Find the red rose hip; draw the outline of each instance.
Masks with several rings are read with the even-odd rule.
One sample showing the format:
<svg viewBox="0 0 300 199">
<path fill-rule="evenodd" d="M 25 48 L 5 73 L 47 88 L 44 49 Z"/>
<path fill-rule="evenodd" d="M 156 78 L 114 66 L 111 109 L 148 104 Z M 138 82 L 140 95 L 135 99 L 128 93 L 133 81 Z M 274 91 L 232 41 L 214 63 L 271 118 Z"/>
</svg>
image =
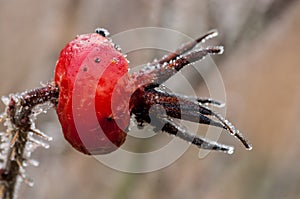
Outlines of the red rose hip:
<svg viewBox="0 0 300 199">
<path fill-rule="evenodd" d="M 67 44 L 61 52 L 56 66 L 55 75 L 55 83 L 59 90 L 59 97 L 56 109 L 62 128 L 65 137 L 71 145 L 79 151 L 88 154 L 104 154 L 109 153 L 115 150 L 124 143 L 126 136 L 124 130 L 127 126 L 129 122 L 128 118 L 124 118 L 121 122 L 115 122 L 111 104 L 112 94 L 119 79 L 128 72 L 128 63 L 126 59 L 104 35 L 98 32 L 99 34 L 95 33 L 79 35 L 73 40 Z"/>
</svg>

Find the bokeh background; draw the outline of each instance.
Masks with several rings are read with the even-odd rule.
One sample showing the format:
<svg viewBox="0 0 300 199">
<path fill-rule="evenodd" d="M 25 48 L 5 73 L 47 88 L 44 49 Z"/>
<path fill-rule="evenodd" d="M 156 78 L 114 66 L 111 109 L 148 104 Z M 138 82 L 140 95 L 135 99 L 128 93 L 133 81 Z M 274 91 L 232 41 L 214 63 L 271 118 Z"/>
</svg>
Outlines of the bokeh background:
<svg viewBox="0 0 300 199">
<path fill-rule="evenodd" d="M 77 34 L 91 32 L 97 27 L 107 28 L 113 34 L 130 29 L 151 26 L 175 29 L 194 38 L 215 27 L 221 33 L 220 41 L 226 48 L 225 54 L 214 58 L 222 74 L 227 96 L 227 116 L 240 129 L 245 133 L 254 146 L 252 151 L 247 151 L 225 133 L 220 139 L 224 142 L 234 144 L 237 151 L 231 156 L 220 153 L 211 153 L 203 159 L 198 158 L 198 148 L 192 147 L 180 158 L 167 168 L 146 174 L 127 174 L 108 168 L 92 158 L 81 154 L 71 148 L 63 138 L 58 120 L 53 110 L 46 115 L 41 115 L 37 123 L 38 127 L 54 137 L 49 150 L 39 149 L 32 156 L 41 162 L 38 168 L 28 167 L 28 174 L 36 181 L 33 188 L 22 185 L 19 197 L 24 199 L 31 198 L 57 199 L 68 198 L 107 198 L 111 199 L 128 198 L 217 198 L 284 198 L 295 199 L 300 197 L 300 161 L 299 156 L 300 144 L 300 129 L 298 125 L 300 117 L 300 2 L 295 0 L 257 0 L 253 1 L 241 0 L 184 0 L 151 0 L 129 1 L 113 0 L 53 0 L 49 1 L 26 0 L 22 1 L 14 0 L 6 1 L 0 0 L 0 96 L 38 87 L 41 81 L 45 82 L 52 79 L 56 60 L 62 47 Z M 205 85 L 194 76 L 186 72 L 191 79 L 200 97 L 207 94 Z M 155 56 L 150 54 L 134 58 L 138 64 L 146 57 L 150 62 Z M 165 38 L 156 38 L 163 42 Z M 0 108 L 5 108 L 1 103 Z"/>
</svg>

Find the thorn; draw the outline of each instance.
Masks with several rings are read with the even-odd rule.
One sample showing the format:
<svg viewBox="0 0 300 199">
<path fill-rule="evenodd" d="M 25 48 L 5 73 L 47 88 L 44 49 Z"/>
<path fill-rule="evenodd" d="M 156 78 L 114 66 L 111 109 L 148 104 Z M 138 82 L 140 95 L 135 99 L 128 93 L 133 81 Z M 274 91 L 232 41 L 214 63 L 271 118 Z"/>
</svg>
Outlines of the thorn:
<svg viewBox="0 0 300 199">
<path fill-rule="evenodd" d="M 24 169 L 23 165 L 22 164 L 19 159 L 15 159 L 16 162 L 20 168 Z"/>
<path fill-rule="evenodd" d="M 250 144 L 248 140 L 245 139 L 243 135 L 240 131 L 235 129 L 235 128 L 229 121 L 224 118 L 219 114 L 218 113 L 214 113 L 214 116 L 221 122 L 225 125 L 227 130 L 228 130 L 230 134 L 234 136 L 239 140 L 240 140 L 243 145 L 244 145 L 247 150 L 251 150 L 252 149 L 252 145 Z"/>
<path fill-rule="evenodd" d="M 224 46 L 210 46 L 204 49 L 206 50 L 210 53 L 208 54 L 223 54 L 224 52 Z"/>
<path fill-rule="evenodd" d="M 19 135 L 19 132 L 15 132 L 15 133 L 13 137 L 10 142 L 10 146 L 9 144 L 10 148 L 13 148 Z"/>
<path fill-rule="evenodd" d="M 30 129 L 31 132 L 42 138 L 47 141 L 51 141 L 54 139 L 43 132 L 37 129 Z"/>
<path fill-rule="evenodd" d="M 48 149 L 50 147 L 49 144 L 46 143 L 40 140 L 38 140 L 34 138 L 31 136 L 29 139 L 29 141 L 38 145 L 39 146 L 41 146 L 45 148 L 46 149 Z"/>
<path fill-rule="evenodd" d="M 211 98 L 205 99 L 199 99 L 198 97 L 197 101 L 202 104 L 207 105 L 212 105 L 216 107 L 221 108 L 225 106 L 225 103 L 217 101 L 218 100 L 210 99 Z"/>
<path fill-rule="evenodd" d="M 206 139 L 202 139 L 206 141 L 206 143 L 204 143 L 200 146 L 197 146 L 200 148 L 209 150 L 220 151 L 231 155 L 232 154 L 234 153 L 234 147 L 232 146 L 230 146 L 216 142 L 211 140 Z"/>
<path fill-rule="evenodd" d="M 198 43 L 205 43 L 206 41 L 218 36 L 219 35 L 217 30 L 215 29 L 213 29 L 209 31 L 209 32 L 195 41 Z"/>
<path fill-rule="evenodd" d="M 15 160 L 15 155 L 16 151 L 15 150 L 17 149 L 13 148 L 12 147 L 12 151 L 10 155 L 10 160 Z"/>
</svg>

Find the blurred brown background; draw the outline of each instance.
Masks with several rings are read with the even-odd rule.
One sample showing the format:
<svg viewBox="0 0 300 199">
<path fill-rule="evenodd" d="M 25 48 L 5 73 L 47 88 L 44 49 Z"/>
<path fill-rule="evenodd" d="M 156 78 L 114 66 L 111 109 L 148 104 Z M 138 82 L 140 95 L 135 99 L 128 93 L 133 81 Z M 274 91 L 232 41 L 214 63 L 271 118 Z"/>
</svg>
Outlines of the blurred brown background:
<svg viewBox="0 0 300 199">
<path fill-rule="evenodd" d="M 60 0 L 42 1 L 28 0 L 22 1 L 12 0 L 8 1 L 0 0 L 0 96 L 40 86 L 38 82 L 51 80 L 56 60 L 62 47 L 77 34 L 91 32 L 97 27 L 107 28 L 112 34 L 139 27 L 154 26 L 169 28 L 182 32 L 194 38 L 215 27 L 221 34 L 221 40 L 226 49 L 225 54 L 216 58 L 225 84 L 227 97 L 227 117 L 240 128 L 254 145 L 253 151 L 246 151 L 233 139 L 224 133 L 220 140 L 236 145 L 236 152 L 230 156 L 219 153 L 210 153 L 205 159 L 198 159 L 198 149 L 192 146 L 183 156 L 170 166 L 161 170 L 146 174 L 127 174 L 110 169 L 92 158 L 82 155 L 75 151 L 64 141 L 58 121 L 53 110 L 40 117 L 36 125 L 55 138 L 49 150 L 39 149 L 32 156 L 41 162 L 38 168 L 28 167 L 28 174 L 35 180 L 35 185 L 32 189 L 25 185 L 21 186 L 20 198 L 72 198 L 76 199 L 83 198 L 179 198 L 286 198 L 300 198 L 300 161 L 299 156 L 300 144 L 300 129 L 298 125 L 300 117 L 300 91 L 298 87 L 300 82 L 300 2 L 295 0 L 258 0 L 254 1 L 240 0 L 200 0 L 153 1 L 89 0 Z M 204 86 L 200 86 L 198 96 L 203 95 L 202 91 Z M 1 103 L 0 109 L 5 108 Z"/>
</svg>

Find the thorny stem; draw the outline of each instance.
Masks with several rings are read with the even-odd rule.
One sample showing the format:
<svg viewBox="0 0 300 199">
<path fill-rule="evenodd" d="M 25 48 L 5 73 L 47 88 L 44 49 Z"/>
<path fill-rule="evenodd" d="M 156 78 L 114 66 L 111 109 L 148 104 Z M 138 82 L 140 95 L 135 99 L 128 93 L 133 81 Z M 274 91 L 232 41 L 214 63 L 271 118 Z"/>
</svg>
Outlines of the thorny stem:
<svg viewBox="0 0 300 199">
<path fill-rule="evenodd" d="M 0 177 L 1 184 L 0 185 L 0 195 L 1 199 L 12 199 L 18 197 L 16 196 L 19 185 L 22 180 L 30 184 L 30 180 L 25 176 L 24 167 L 27 163 L 35 164 L 34 161 L 29 159 L 32 151 L 26 151 L 29 143 L 34 144 L 37 146 L 48 146 L 32 136 L 35 135 L 46 140 L 52 139 L 36 129 L 35 128 L 33 121 L 36 118 L 32 117 L 34 113 L 38 114 L 38 110 L 33 110 L 39 105 L 49 102 L 54 105 L 57 100 L 59 91 L 58 88 L 51 84 L 47 84 L 46 86 L 15 95 L 10 95 L 6 110 L 1 120 L 5 120 L 5 124 L 7 128 L 6 136 L 10 139 L 8 149 L 5 153 L 2 150 L 2 154 L 5 158 L 2 163 L 3 167 L 0 171 L 1 176 Z"/>
</svg>

